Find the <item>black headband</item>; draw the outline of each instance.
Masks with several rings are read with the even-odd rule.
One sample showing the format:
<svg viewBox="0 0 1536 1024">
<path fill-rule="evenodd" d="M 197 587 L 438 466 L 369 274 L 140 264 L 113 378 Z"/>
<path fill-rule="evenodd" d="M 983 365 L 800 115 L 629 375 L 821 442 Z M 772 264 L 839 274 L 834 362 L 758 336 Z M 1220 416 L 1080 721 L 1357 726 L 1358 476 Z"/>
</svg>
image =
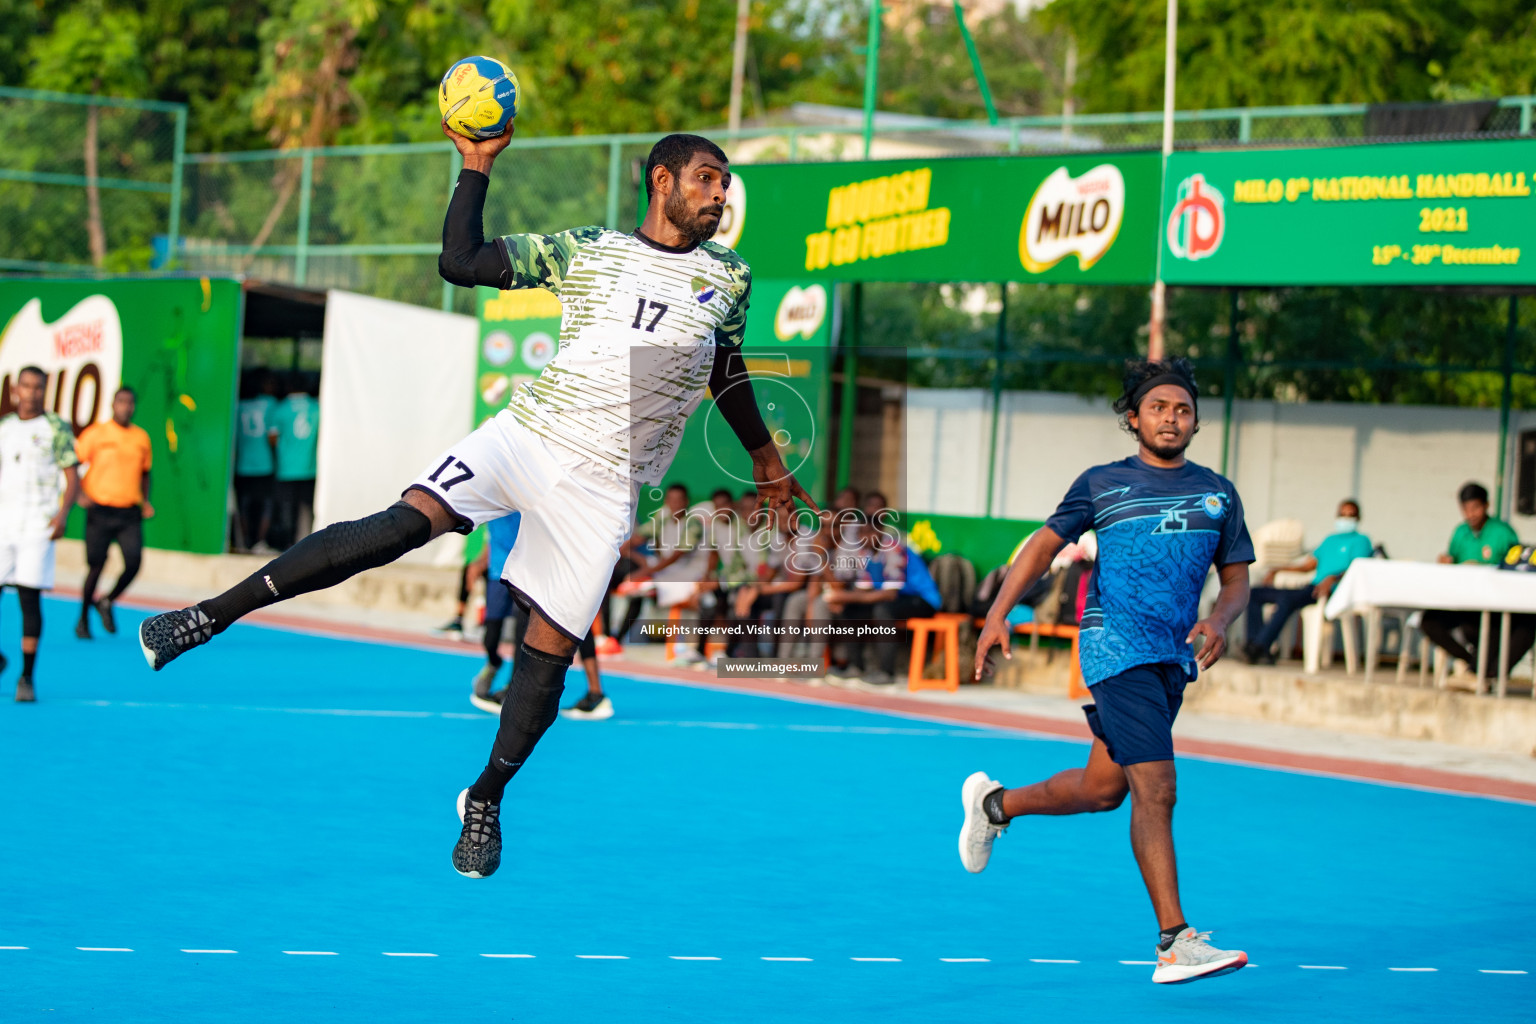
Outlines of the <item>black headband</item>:
<svg viewBox="0 0 1536 1024">
<path fill-rule="evenodd" d="M 1162 385 L 1174 385 L 1183 389 L 1189 394 L 1192 407 L 1198 414 L 1196 389 L 1192 380 L 1178 373 L 1166 372 L 1154 376 L 1142 382 L 1131 395 L 1130 411 L 1138 411 L 1142 401 L 1151 390 Z"/>
</svg>

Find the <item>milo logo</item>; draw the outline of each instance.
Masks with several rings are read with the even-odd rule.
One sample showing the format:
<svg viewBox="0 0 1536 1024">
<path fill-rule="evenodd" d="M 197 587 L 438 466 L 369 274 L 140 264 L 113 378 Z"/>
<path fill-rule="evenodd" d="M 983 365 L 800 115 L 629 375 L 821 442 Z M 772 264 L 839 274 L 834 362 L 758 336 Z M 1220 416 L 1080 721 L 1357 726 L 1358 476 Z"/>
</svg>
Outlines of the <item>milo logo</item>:
<svg viewBox="0 0 1536 1024">
<path fill-rule="evenodd" d="M 1087 270 L 1100 260 L 1114 243 L 1122 222 L 1125 208 L 1125 186 L 1122 172 L 1114 164 L 1101 164 L 1076 177 L 1071 176 L 1065 167 L 1058 168 L 1041 183 L 1028 204 L 1020 231 L 1020 260 L 1025 269 L 1032 273 L 1043 273 L 1070 255 L 1077 256 L 1079 270 Z"/>
<path fill-rule="evenodd" d="M 122 362 L 122 326 L 115 304 L 103 294 L 86 297 L 52 324 L 43 320 L 41 299 L 30 299 L 0 333 L 0 416 L 12 411 L 11 385 L 20 369 L 33 364 L 49 374 L 44 406 L 63 417 L 77 432 L 92 423 L 111 418 L 111 396 L 121 384 Z"/>
</svg>

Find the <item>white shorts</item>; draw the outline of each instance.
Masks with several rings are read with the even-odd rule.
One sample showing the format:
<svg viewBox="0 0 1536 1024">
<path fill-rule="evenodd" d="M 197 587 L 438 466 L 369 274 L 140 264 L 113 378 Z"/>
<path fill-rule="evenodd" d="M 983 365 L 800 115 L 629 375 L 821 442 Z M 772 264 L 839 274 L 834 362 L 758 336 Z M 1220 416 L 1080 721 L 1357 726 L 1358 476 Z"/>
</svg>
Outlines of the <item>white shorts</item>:
<svg viewBox="0 0 1536 1024">
<path fill-rule="evenodd" d="M 55 545 L 48 534 L 34 535 L 27 537 L 0 536 L 0 586 L 18 586 L 50 591 L 54 583 L 55 567 Z"/>
<path fill-rule="evenodd" d="M 518 536 L 501 573 L 520 603 L 528 604 L 570 639 L 579 643 L 591 629 L 603 601 L 620 548 L 633 531 L 637 489 L 628 479 L 523 427 L 509 410 L 503 410 L 437 459 L 407 488 L 428 492 L 460 520 L 460 532 L 468 533 L 476 526 L 515 511 L 523 513 Z"/>
</svg>

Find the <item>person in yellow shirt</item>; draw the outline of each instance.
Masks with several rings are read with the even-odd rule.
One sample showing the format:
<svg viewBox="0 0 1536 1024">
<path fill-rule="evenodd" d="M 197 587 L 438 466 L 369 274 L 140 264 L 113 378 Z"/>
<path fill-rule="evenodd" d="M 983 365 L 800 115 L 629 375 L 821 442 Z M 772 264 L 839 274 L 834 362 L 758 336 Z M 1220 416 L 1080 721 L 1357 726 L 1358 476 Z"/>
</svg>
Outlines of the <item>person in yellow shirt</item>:
<svg viewBox="0 0 1536 1024">
<path fill-rule="evenodd" d="M 88 611 L 94 606 L 107 633 L 116 633 L 113 604 L 124 593 L 138 572 L 141 564 L 143 520 L 155 514 L 148 499 L 151 463 L 151 442 L 147 432 L 132 423 L 137 404 L 134 389 L 124 386 L 114 394 L 111 420 L 90 425 L 78 437 L 75 447 L 80 462 L 86 466 L 79 502 L 86 510 L 85 544 L 88 570 L 82 589 L 82 608 L 75 635 L 82 639 L 92 639 Z M 123 573 L 107 596 L 97 600 L 95 593 L 112 542 L 117 542 L 124 560 Z"/>
</svg>

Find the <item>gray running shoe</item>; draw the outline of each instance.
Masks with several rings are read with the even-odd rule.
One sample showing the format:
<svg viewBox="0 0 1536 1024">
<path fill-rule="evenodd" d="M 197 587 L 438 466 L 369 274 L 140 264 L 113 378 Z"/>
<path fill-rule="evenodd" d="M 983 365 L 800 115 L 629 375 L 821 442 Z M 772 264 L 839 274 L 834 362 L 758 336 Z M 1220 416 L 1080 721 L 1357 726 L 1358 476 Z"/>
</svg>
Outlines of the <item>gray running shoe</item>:
<svg viewBox="0 0 1536 1024">
<path fill-rule="evenodd" d="M 459 874 L 472 878 L 485 878 L 494 873 L 499 866 L 501 851 L 501 837 L 499 825 L 499 804 L 472 800 L 466 788 L 458 795 L 457 808 L 459 817 L 463 825 L 460 837 L 453 851 L 452 858 L 453 866 Z"/>
<path fill-rule="evenodd" d="M 486 664 L 478 671 L 472 683 L 472 694 L 477 697 L 485 698 L 490 696 L 493 684 L 499 668 Z"/>
<path fill-rule="evenodd" d="M 189 649 L 207 643 L 213 636 L 213 622 L 197 605 L 180 610 L 153 616 L 140 623 L 139 639 L 146 661 L 152 669 L 157 671 Z"/>
<path fill-rule="evenodd" d="M 15 702 L 35 702 L 36 698 L 33 683 L 30 677 L 26 676 L 21 676 L 18 680 L 15 695 Z"/>
<path fill-rule="evenodd" d="M 961 798 L 964 811 L 964 818 L 959 838 L 959 854 L 963 865 L 968 872 L 979 873 L 987 866 L 994 841 L 1008 826 L 992 824 L 983 806 L 984 799 L 993 791 L 1003 788 L 1001 783 L 988 777 L 985 772 L 975 772 L 963 782 Z"/>
<path fill-rule="evenodd" d="M 559 714 L 564 718 L 579 720 L 605 720 L 613 717 L 614 709 L 610 699 L 605 695 L 594 695 L 588 693 L 575 703 L 562 709 Z"/>
<path fill-rule="evenodd" d="M 1153 972 L 1152 982 L 1162 984 L 1180 984 L 1232 973 L 1246 966 L 1248 961 L 1245 952 L 1218 949 L 1207 942 L 1211 932 L 1198 932 L 1187 926 L 1176 937 L 1167 950 L 1156 949 L 1158 965 Z"/>
</svg>

